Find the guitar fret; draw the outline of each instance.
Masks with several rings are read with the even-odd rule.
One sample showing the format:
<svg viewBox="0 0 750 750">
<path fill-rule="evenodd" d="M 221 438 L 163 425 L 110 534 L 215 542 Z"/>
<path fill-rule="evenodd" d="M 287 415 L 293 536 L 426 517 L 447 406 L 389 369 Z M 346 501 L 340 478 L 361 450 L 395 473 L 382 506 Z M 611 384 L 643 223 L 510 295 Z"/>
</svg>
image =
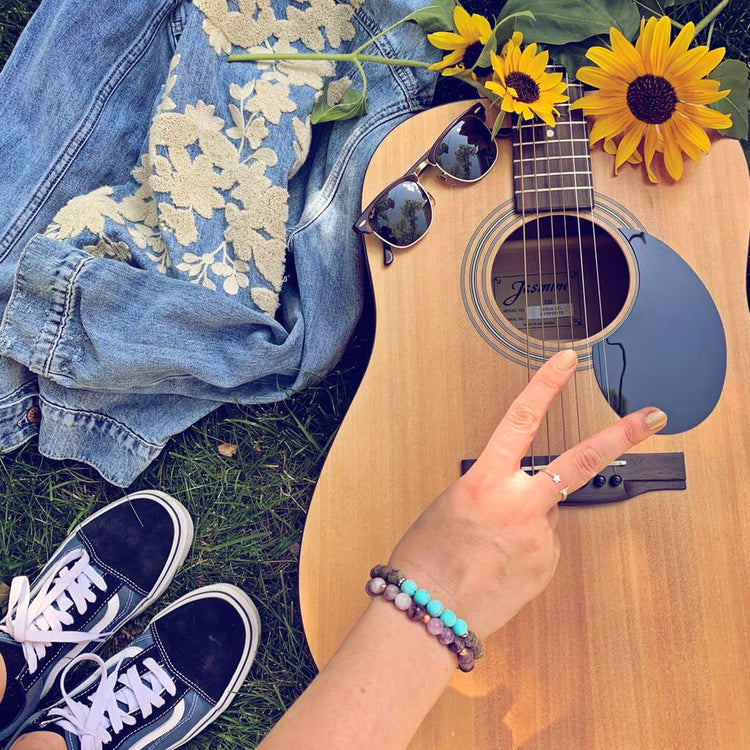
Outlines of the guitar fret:
<svg viewBox="0 0 750 750">
<path fill-rule="evenodd" d="M 569 138 L 557 139 L 553 141 L 549 140 L 542 140 L 517 142 L 513 142 L 514 147 L 518 146 L 520 147 L 545 145 L 547 143 L 584 142 L 588 142 L 589 138 L 585 137 L 580 138 Z"/>
<path fill-rule="evenodd" d="M 517 211 L 524 213 L 573 208 L 585 210 L 592 208 L 594 204 L 588 132 L 585 119 L 580 111 L 571 111 L 568 103 L 559 106 L 560 117 L 554 128 L 538 121 L 518 122 L 513 134 L 514 191 Z M 567 93 L 573 101 L 581 96 L 584 90 L 581 85 L 568 83 Z M 547 69 L 565 73 L 563 69 L 557 66 Z"/>
<path fill-rule="evenodd" d="M 585 190 L 590 191 L 594 188 L 590 186 L 556 186 L 552 187 L 544 187 L 539 190 L 523 189 L 515 189 L 516 194 L 524 193 L 527 194 L 531 193 L 535 195 L 543 195 L 547 192 L 552 191 L 571 190 L 569 191 L 578 190 Z"/>
</svg>

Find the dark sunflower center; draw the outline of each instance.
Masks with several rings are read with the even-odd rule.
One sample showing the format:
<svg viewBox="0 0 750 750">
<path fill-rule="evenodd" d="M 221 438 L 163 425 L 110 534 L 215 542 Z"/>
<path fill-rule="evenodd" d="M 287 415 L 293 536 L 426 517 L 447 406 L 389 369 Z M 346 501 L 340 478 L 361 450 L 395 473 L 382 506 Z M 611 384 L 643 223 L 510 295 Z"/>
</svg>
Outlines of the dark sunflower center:
<svg viewBox="0 0 750 750">
<path fill-rule="evenodd" d="M 484 45 L 477 40 L 466 47 L 463 57 L 463 61 L 465 68 L 469 69 L 473 67 L 478 59 L 483 49 Z"/>
<path fill-rule="evenodd" d="M 539 98 L 540 90 L 538 84 L 526 73 L 515 71 L 506 75 L 506 85 L 516 90 L 518 102 L 526 103 L 535 103 Z"/>
<path fill-rule="evenodd" d="M 669 120 L 676 108 L 677 96 L 674 88 L 668 80 L 660 76 L 646 74 L 635 79 L 629 84 L 627 92 L 627 104 L 633 115 L 643 122 L 651 124 L 660 124 Z"/>
</svg>

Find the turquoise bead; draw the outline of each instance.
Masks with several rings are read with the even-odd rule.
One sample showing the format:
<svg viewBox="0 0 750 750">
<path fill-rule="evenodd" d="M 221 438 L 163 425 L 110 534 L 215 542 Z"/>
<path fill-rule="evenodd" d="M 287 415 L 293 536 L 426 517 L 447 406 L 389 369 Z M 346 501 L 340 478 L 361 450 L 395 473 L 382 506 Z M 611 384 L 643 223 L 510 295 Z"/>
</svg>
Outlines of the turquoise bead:
<svg viewBox="0 0 750 750">
<path fill-rule="evenodd" d="M 462 637 L 467 633 L 468 629 L 467 623 L 461 619 L 457 619 L 452 628 L 455 635 Z"/>
<path fill-rule="evenodd" d="M 426 606 L 426 610 L 432 617 L 436 618 L 440 616 L 443 611 L 443 607 L 442 603 L 438 600 L 431 600 Z"/>
<path fill-rule="evenodd" d="M 401 585 L 401 591 L 406 594 L 413 597 L 418 589 L 417 583 L 410 579 L 406 579 Z"/>
<path fill-rule="evenodd" d="M 440 618 L 444 625 L 448 628 L 452 628 L 457 621 L 457 617 L 453 611 L 447 609 L 442 612 Z"/>
<path fill-rule="evenodd" d="M 420 589 L 415 592 L 413 599 L 415 603 L 421 606 L 425 606 L 430 600 L 430 596 L 428 592 L 424 589 Z"/>
</svg>

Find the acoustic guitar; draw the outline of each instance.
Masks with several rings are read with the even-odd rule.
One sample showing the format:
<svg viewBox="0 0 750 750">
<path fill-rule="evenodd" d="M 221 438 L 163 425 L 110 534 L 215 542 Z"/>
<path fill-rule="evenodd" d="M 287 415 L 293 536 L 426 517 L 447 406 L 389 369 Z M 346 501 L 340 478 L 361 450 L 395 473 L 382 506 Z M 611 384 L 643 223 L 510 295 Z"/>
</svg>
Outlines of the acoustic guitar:
<svg viewBox="0 0 750 750">
<path fill-rule="evenodd" d="M 610 155 L 588 151 L 586 122 L 564 106 L 555 130 L 537 122 L 514 126 L 510 137 L 498 140 L 499 160 L 483 181 L 465 186 L 443 182 L 434 168 L 419 178 L 434 199 L 432 228 L 421 241 L 384 259 L 383 242 L 369 234 L 365 246 L 377 312 L 375 341 L 369 366 L 327 458 L 312 501 L 301 548 L 300 597 L 305 631 L 317 665 L 324 666 L 369 602 L 362 589 L 372 565 L 387 560 L 397 541 L 422 510 L 476 458 L 507 408 L 540 364 L 560 348 L 576 348 L 579 370 L 550 412 L 523 466 L 530 472 L 623 414 L 653 404 L 670 415 L 667 428 L 615 462 L 562 505 L 559 527 L 563 553 L 551 586 L 485 643 L 485 656 L 470 675 L 458 673 L 413 740 L 413 748 L 604 750 L 705 750 L 750 748 L 750 423 L 746 406 L 750 377 L 750 329 L 744 277 L 750 227 L 748 171 L 737 141 L 718 138 L 701 164 L 688 163 L 682 181 L 649 185 L 641 168 L 624 167 L 615 178 Z M 461 102 L 419 113 L 392 131 L 373 155 L 363 186 L 363 207 L 403 172 L 468 104 Z M 569 85 L 571 99 L 581 95 L 580 86 Z"/>
</svg>

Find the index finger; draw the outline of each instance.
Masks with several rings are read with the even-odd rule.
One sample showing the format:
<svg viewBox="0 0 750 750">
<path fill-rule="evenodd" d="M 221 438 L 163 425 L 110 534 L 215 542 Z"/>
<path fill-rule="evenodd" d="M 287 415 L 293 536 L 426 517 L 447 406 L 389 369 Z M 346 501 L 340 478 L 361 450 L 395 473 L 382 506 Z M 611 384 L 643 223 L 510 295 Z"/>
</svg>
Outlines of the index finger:
<svg viewBox="0 0 750 750">
<path fill-rule="evenodd" d="M 539 369 L 526 387 L 515 400 L 494 432 L 475 464 L 482 471 L 495 473 L 517 471 L 522 458 L 526 455 L 547 411 L 556 397 L 562 390 L 574 372 L 577 364 L 577 356 L 574 350 L 570 349 L 558 352 Z"/>
</svg>

